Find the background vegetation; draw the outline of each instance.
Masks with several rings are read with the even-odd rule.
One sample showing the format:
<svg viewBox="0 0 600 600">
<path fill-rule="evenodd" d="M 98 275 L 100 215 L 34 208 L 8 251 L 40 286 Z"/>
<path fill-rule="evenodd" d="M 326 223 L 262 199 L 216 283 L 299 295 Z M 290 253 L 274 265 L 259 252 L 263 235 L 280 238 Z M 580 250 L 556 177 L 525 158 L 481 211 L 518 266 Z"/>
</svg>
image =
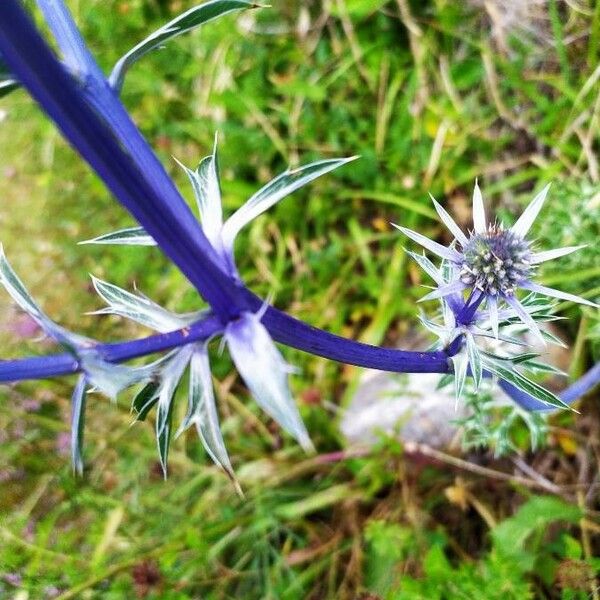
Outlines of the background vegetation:
<svg viewBox="0 0 600 600">
<path fill-rule="evenodd" d="M 555 182 L 536 234 L 544 247 L 588 243 L 589 248 L 544 270 L 543 281 L 593 299 L 600 291 L 599 233 L 600 3 L 593 0 L 543 1 L 274 0 L 272 8 L 225 19 L 179 39 L 133 68 L 123 92 L 125 103 L 186 195 L 189 191 L 171 155 L 190 165 L 209 153 L 215 128 L 219 129 L 225 208 L 235 209 L 259 185 L 286 167 L 320 157 L 360 154 L 362 159 L 294 195 L 243 232 L 238 244 L 238 264 L 248 285 L 259 294 L 274 293 L 276 305 L 318 326 L 371 343 L 402 344 L 414 326 L 421 274 L 409 262 L 389 220 L 444 238 L 426 195 L 430 191 L 469 227 L 469 199 L 475 177 L 479 177 L 486 196 L 507 222 L 545 181 Z M 87 468 L 83 480 L 72 476 L 68 455 L 68 420 L 71 380 L 27 383 L 0 390 L 0 598 L 164 598 L 330 598 L 451 599 L 598 598 L 600 422 L 596 395 L 579 404 L 580 414 L 552 417 L 547 447 L 531 455 L 525 431 L 513 432 L 520 451 L 496 460 L 492 448 L 451 453 L 383 438 L 371 449 L 347 448 L 336 424 L 361 371 L 285 349 L 286 359 L 303 369 L 292 385 L 318 452 L 308 457 L 260 414 L 226 358 L 214 352 L 215 380 L 227 444 L 247 498 L 239 499 L 227 479 L 209 462 L 192 432 L 171 445 L 171 478 L 162 482 L 151 423 L 130 424 L 128 397 L 114 405 L 96 396 L 87 411 Z M 134 286 L 171 309 L 186 311 L 201 306 L 192 289 L 155 248 L 77 247 L 77 242 L 133 223 L 21 90 L 0 101 L 0 236 L 10 260 L 51 317 L 74 329 L 109 341 L 147 333 L 119 319 L 84 316 L 101 305 L 91 292 L 88 272 L 127 288 Z M 125 50 L 171 17 L 192 5 L 188 0 L 73 0 L 70 4 L 93 52 L 107 70 Z M 600 324 L 596 316 L 564 303 L 562 333 L 572 348 L 567 364 L 574 377 L 600 357 Z M 1 295 L 2 358 L 54 350 Z"/>
</svg>

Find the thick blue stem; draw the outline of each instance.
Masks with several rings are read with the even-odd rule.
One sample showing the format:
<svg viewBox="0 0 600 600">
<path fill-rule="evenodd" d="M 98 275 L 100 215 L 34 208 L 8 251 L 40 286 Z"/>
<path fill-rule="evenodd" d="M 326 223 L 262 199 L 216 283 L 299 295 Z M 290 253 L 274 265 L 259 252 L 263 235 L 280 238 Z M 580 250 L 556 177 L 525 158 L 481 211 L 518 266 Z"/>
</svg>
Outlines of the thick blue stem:
<svg viewBox="0 0 600 600">
<path fill-rule="evenodd" d="M 213 250 L 190 210 L 159 162 L 108 86 L 106 93 L 113 96 L 113 106 L 122 110 L 120 121 L 129 135 L 126 145 L 116 139 L 112 131 L 87 102 L 84 95 L 72 77 L 56 59 L 16 0 L 1 0 L 0 5 L 0 48 L 8 65 L 34 97 L 59 126 L 65 136 L 96 171 L 113 193 L 157 242 L 170 259 L 178 266 L 224 321 L 238 315 L 243 306 L 237 286 L 220 270 Z"/>
<path fill-rule="evenodd" d="M 154 335 L 138 340 L 116 343 L 100 344 L 95 348 L 105 361 L 117 363 L 160 352 L 191 343 L 204 341 L 223 330 L 219 319 L 214 316 L 209 316 L 185 329 L 167 333 Z M 50 356 L 4 361 L 0 361 L 0 383 L 14 382 L 29 379 L 42 379 L 75 373 L 80 371 L 80 364 L 70 353 Z"/>
<path fill-rule="evenodd" d="M 1 0 L 0 5 L 0 50 L 5 53 L 7 62 L 36 99 L 57 123 L 67 138 L 105 181 L 113 193 L 155 239 L 165 252 L 190 280 L 224 321 L 234 317 L 242 310 L 258 311 L 263 301 L 241 286 L 221 270 L 215 260 L 213 251 L 192 215 L 166 173 L 110 88 L 103 91 L 98 87 L 96 74 L 87 80 L 94 87 L 86 94 L 79 89 L 42 40 L 16 0 Z M 447 354 L 397 351 L 365 345 L 321 331 L 270 307 L 262 321 L 276 340 L 302 350 L 347 363 L 399 372 L 447 372 Z M 89 106 L 86 99 L 95 94 L 95 107 L 112 124 L 112 132 L 100 116 Z"/>
</svg>

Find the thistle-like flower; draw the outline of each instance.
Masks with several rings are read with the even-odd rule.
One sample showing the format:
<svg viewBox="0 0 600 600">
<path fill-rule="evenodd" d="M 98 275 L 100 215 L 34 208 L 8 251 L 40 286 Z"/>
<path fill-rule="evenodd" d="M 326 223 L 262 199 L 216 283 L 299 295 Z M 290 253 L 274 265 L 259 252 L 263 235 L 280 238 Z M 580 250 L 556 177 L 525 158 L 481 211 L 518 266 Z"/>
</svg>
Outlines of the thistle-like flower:
<svg viewBox="0 0 600 600">
<path fill-rule="evenodd" d="M 571 253 L 584 247 L 574 246 L 538 252 L 533 249 L 533 242 L 526 237 L 546 198 L 549 184 L 536 196 L 512 227 L 506 229 L 502 223 L 487 221 L 481 191 L 476 181 L 473 196 L 473 230 L 466 235 L 442 206 L 431 196 L 435 209 L 460 246 L 460 251 L 454 243 L 448 248 L 412 230 L 393 224 L 407 236 L 438 256 L 449 261 L 452 266 L 453 276 L 449 282 L 438 282 L 438 288 L 424 297 L 420 301 L 442 298 L 455 298 L 470 289 L 469 304 L 478 305 L 485 301 L 493 333 L 498 336 L 499 302 L 504 301 L 538 337 L 543 340 L 539 327 L 517 297 L 516 292 L 521 289 L 591 306 L 598 306 L 578 296 L 534 283 L 532 279 L 539 264 Z"/>
<path fill-rule="evenodd" d="M 160 383 L 152 383 L 134 399 L 133 407 L 139 419 L 144 417 L 153 405 L 157 405 L 156 431 L 160 457 L 165 471 L 170 431 L 170 417 L 174 391 L 188 364 L 191 376 L 188 412 L 178 433 L 194 424 L 208 453 L 233 479 L 233 472 L 219 429 L 206 343 L 196 343 L 192 348 L 184 347 L 165 359 L 155 377 Z M 181 164 L 192 186 L 203 231 L 215 251 L 223 270 L 233 277 L 239 277 L 234 258 L 234 242 L 239 231 L 253 219 L 299 188 L 353 159 L 332 159 L 319 161 L 282 173 L 257 192 L 227 220 L 223 223 L 216 140 L 213 153 L 201 161 L 195 171 Z M 288 374 L 294 370 L 283 358 L 261 320 L 263 311 L 256 313 L 242 312 L 237 319 L 225 324 L 222 333 L 234 363 L 259 406 L 306 449 L 311 449 L 312 445 L 289 389 Z M 97 313 L 122 315 L 162 332 L 180 329 L 201 317 L 200 313 L 181 315 L 171 313 L 148 299 L 94 278 L 94 287 L 109 306 Z M 132 228 L 101 236 L 85 243 L 140 245 L 155 245 L 154 240 L 141 228 Z"/>
</svg>

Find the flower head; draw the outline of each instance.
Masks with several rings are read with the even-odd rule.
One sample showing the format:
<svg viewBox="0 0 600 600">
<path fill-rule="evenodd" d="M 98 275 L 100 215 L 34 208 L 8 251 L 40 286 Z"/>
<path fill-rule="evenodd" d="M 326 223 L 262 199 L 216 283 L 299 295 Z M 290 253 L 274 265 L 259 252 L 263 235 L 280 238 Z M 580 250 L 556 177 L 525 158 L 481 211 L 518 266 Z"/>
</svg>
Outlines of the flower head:
<svg viewBox="0 0 600 600">
<path fill-rule="evenodd" d="M 476 181 L 473 196 L 473 230 L 465 234 L 443 207 L 432 197 L 435 209 L 456 240 L 450 247 L 443 246 L 410 229 L 393 224 L 407 236 L 438 256 L 449 261 L 454 275 L 449 282 L 437 280 L 438 287 L 421 300 L 426 300 L 438 298 L 457 298 L 466 290 L 471 290 L 471 300 L 478 306 L 485 299 L 491 327 L 497 336 L 498 330 L 498 301 L 504 301 L 528 327 L 542 339 L 538 326 L 516 296 L 517 289 L 522 289 L 569 301 L 595 306 L 592 302 L 571 294 L 536 284 L 532 281 L 537 264 L 569 254 L 583 247 L 578 246 L 535 252 L 531 241 L 526 237 L 546 198 L 549 184 L 535 197 L 512 227 L 506 229 L 503 224 L 487 221 L 481 191 Z"/>
</svg>

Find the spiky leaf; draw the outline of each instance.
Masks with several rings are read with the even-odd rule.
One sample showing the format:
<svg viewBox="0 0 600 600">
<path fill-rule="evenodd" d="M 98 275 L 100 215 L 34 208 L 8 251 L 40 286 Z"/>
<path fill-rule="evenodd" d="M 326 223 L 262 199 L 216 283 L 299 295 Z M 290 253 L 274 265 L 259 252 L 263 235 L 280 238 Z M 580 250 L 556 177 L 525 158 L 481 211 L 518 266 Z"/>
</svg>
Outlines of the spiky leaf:
<svg viewBox="0 0 600 600">
<path fill-rule="evenodd" d="M 111 245 L 151 246 L 157 245 L 154 239 L 141 227 L 134 227 L 132 228 L 127 228 L 106 234 L 100 236 L 92 239 L 79 242 L 80 245 L 90 244 Z"/>
<path fill-rule="evenodd" d="M 82 452 L 84 436 L 84 429 L 86 398 L 86 389 L 87 383 L 85 375 L 81 375 L 78 379 L 72 395 L 71 418 L 71 452 L 72 464 L 74 472 L 80 475 L 83 475 L 83 463 Z"/>
<path fill-rule="evenodd" d="M 195 425 L 204 448 L 213 461 L 218 465 L 235 481 L 233 470 L 221 433 L 213 389 L 208 354 L 205 345 L 197 345 L 190 361 L 190 374 L 188 408 L 187 412 L 177 434 L 177 436 L 190 426 Z"/>
<path fill-rule="evenodd" d="M 317 178 L 357 158 L 352 156 L 351 158 L 322 160 L 282 173 L 263 187 L 257 192 L 227 220 L 223 227 L 222 238 L 224 247 L 231 252 L 235 238 L 241 229 L 253 219 L 295 191 Z"/>
<path fill-rule="evenodd" d="M 494 358 L 487 354 L 482 354 L 482 358 L 483 366 L 493 374 L 513 385 L 517 388 L 533 397 L 535 399 L 550 406 L 561 408 L 571 408 L 558 397 L 538 384 L 532 381 L 520 373 L 510 365 Z"/>
<path fill-rule="evenodd" d="M 283 428 L 289 433 L 306 449 L 312 449 L 312 445 L 288 386 L 288 374 L 291 368 L 286 364 L 266 329 L 261 323 L 258 315 L 244 312 L 240 318 L 228 324 L 225 331 L 225 338 L 234 362 L 257 403 Z"/>
<path fill-rule="evenodd" d="M 143 325 L 162 333 L 180 329 L 192 323 L 200 317 L 200 313 L 196 313 L 184 315 L 178 315 L 163 308 L 145 296 L 129 292 L 113 284 L 108 283 L 92 276 L 93 285 L 99 295 L 109 306 L 91 314 L 112 314 L 131 319 Z"/>
<path fill-rule="evenodd" d="M 152 408 L 158 400 L 159 390 L 159 384 L 152 382 L 150 382 L 143 387 L 136 395 L 132 403 L 132 410 L 135 412 L 137 421 L 144 421 Z"/>
<path fill-rule="evenodd" d="M 476 344 L 474 338 L 471 334 L 467 334 L 465 337 L 469 365 L 474 382 L 476 391 L 478 390 L 481 383 L 482 375 L 482 367 L 481 356 Z"/>
<path fill-rule="evenodd" d="M 115 65 L 109 78 L 109 82 L 114 89 L 121 90 L 126 72 L 130 67 L 144 55 L 161 46 L 171 39 L 218 17 L 236 10 L 251 8 L 256 4 L 242 0 L 213 0 L 192 8 L 177 17 L 150 35 L 125 54 Z"/>
</svg>

